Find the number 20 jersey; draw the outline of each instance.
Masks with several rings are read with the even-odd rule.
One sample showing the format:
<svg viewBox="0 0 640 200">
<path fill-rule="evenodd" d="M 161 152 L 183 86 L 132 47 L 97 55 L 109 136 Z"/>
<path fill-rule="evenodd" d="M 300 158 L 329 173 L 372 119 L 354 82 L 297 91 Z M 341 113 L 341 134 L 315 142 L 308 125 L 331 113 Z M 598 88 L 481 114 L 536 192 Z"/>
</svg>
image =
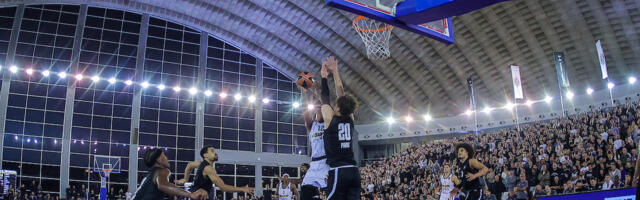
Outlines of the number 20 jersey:
<svg viewBox="0 0 640 200">
<path fill-rule="evenodd" d="M 327 164 L 332 168 L 351 165 L 356 165 L 356 162 L 354 158 L 352 139 L 353 133 L 355 132 L 354 127 L 353 120 L 348 116 L 334 116 L 330 123 L 329 127 L 325 130 L 324 137 L 323 136 L 325 150 L 327 157 Z"/>
</svg>

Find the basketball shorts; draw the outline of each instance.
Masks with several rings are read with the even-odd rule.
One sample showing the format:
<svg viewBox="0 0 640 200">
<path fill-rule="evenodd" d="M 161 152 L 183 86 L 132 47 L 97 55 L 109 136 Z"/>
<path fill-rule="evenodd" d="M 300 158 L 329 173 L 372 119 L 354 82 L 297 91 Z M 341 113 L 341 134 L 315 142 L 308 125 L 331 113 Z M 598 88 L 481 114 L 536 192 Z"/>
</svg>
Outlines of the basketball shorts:
<svg viewBox="0 0 640 200">
<path fill-rule="evenodd" d="M 361 179 L 358 167 L 352 166 L 341 166 L 343 167 L 331 168 L 329 171 L 327 189 L 326 187 L 327 200 L 360 200 L 361 198 L 360 194 L 361 190 Z"/>
<path fill-rule="evenodd" d="M 326 159 L 316 161 L 312 161 L 309 168 L 306 173 L 302 183 L 302 186 L 308 185 L 311 186 L 318 188 L 326 188 L 327 186 L 327 181 L 329 169 L 329 167 L 326 163 Z"/>
</svg>

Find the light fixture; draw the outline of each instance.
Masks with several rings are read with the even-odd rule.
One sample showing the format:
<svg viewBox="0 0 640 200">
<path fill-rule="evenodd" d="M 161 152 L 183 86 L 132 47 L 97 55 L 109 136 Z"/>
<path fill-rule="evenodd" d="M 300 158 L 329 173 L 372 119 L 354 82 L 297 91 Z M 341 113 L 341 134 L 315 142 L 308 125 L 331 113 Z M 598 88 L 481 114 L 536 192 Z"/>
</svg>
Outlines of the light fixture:
<svg viewBox="0 0 640 200">
<path fill-rule="evenodd" d="M 83 79 L 83 75 L 82 74 L 78 74 L 74 77 L 78 80 L 82 80 Z"/>
<path fill-rule="evenodd" d="M 108 82 L 112 84 L 116 83 L 116 79 L 112 77 L 113 78 L 109 78 L 108 81 Z"/>
<path fill-rule="evenodd" d="M 54 144 L 57 144 L 57 140 L 58 139 L 54 140 Z"/>
<path fill-rule="evenodd" d="M 218 95 L 222 98 L 226 98 L 227 97 L 227 93 L 223 92 Z"/>
<path fill-rule="evenodd" d="M 404 118 L 407 123 L 409 123 L 413 121 L 413 118 L 410 116 L 405 116 L 405 118 Z"/>
<path fill-rule="evenodd" d="M 34 143 L 37 144 L 38 142 L 38 140 L 36 139 L 34 139 Z"/>
<path fill-rule="evenodd" d="M 30 143 L 31 141 L 31 139 L 29 138 L 27 138 L 27 142 Z"/>
<path fill-rule="evenodd" d="M 44 77 L 48 77 L 50 75 L 50 71 L 46 70 L 45 69 L 42 73 L 42 74 Z"/>
<path fill-rule="evenodd" d="M 427 121 L 431 121 L 432 119 L 432 117 L 428 114 L 427 114 L 423 116 L 424 120 Z"/>
<path fill-rule="evenodd" d="M 131 80 L 126 80 L 125 83 L 127 85 L 132 85 L 133 83 L 133 81 Z"/>
<path fill-rule="evenodd" d="M 546 103 L 551 103 L 552 99 L 552 97 L 548 96 L 546 96 L 544 100 Z"/>
<path fill-rule="evenodd" d="M 569 90 L 566 94 L 566 97 L 570 100 L 574 97 L 574 93 L 570 91 Z"/>
<path fill-rule="evenodd" d="M 165 88 L 166 86 L 162 84 L 161 84 L 156 87 L 160 90 L 166 89 Z"/>
<path fill-rule="evenodd" d="M 192 95 L 193 95 L 197 94 L 198 90 L 194 87 L 193 87 L 189 89 L 189 93 Z"/>
<path fill-rule="evenodd" d="M 614 88 L 615 84 L 611 82 L 610 81 L 607 85 L 608 89 L 610 89 Z"/>
<path fill-rule="evenodd" d="M 19 70 L 18 69 L 15 65 L 13 67 L 12 65 L 9 69 L 11 73 L 15 73 Z"/>
<path fill-rule="evenodd" d="M 93 82 L 98 82 L 100 79 L 100 77 L 98 76 L 94 76 L 91 78 Z"/>
<path fill-rule="evenodd" d="M 181 88 L 177 86 L 173 87 L 173 89 L 176 93 L 177 92 L 181 91 Z"/>
<path fill-rule="evenodd" d="M 630 84 L 633 84 L 637 81 L 635 77 L 629 77 L 628 80 Z"/>
<path fill-rule="evenodd" d="M 591 95 L 594 91 L 592 88 L 587 88 L 586 93 L 587 91 L 587 94 Z"/>
<path fill-rule="evenodd" d="M 142 88 L 146 88 L 149 87 L 149 82 L 144 81 L 146 82 L 141 83 Z"/>
<path fill-rule="evenodd" d="M 262 100 L 263 104 L 264 102 L 265 104 L 270 102 L 270 99 L 268 98 L 263 98 Z"/>
<path fill-rule="evenodd" d="M 251 103 L 255 102 L 256 98 L 254 95 L 250 95 L 248 98 L 249 102 Z"/>
<path fill-rule="evenodd" d="M 508 102 L 505 106 L 504 108 L 507 109 L 513 109 L 515 106 L 516 105 L 510 102 Z"/>
<path fill-rule="evenodd" d="M 297 102 L 294 102 L 293 105 L 294 108 L 297 108 L 301 105 Z"/>
<path fill-rule="evenodd" d="M 212 95 L 212 91 L 211 90 L 206 90 L 204 93 L 206 97 L 207 95 L 207 97 Z"/>
<path fill-rule="evenodd" d="M 488 113 L 490 113 L 492 110 L 493 109 L 489 107 L 485 107 L 483 110 L 483 112 Z"/>
<path fill-rule="evenodd" d="M 33 73 L 33 69 L 31 68 L 26 69 L 25 71 L 28 75 L 32 75 Z"/>
<path fill-rule="evenodd" d="M 234 98 L 236 101 L 241 100 L 242 96 L 238 93 L 237 92 L 234 96 Z"/>
<path fill-rule="evenodd" d="M 18 140 L 18 136 L 14 136 L 14 139 L 17 140 Z"/>
<path fill-rule="evenodd" d="M 312 104 L 308 104 L 307 108 L 308 110 L 312 110 L 316 107 Z"/>
<path fill-rule="evenodd" d="M 531 106 L 533 103 L 533 101 L 529 100 L 527 100 L 525 104 L 528 106 Z"/>
<path fill-rule="evenodd" d="M 473 112 L 472 110 L 468 110 L 464 113 L 468 116 L 469 116 L 474 113 Z"/>
<path fill-rule="evenodd" d="M 386 121 L 388 124 L 392 124 L 395 123 L 395 119 L 392 117 L 388 117 L 386 120 Z"/>
</svg>

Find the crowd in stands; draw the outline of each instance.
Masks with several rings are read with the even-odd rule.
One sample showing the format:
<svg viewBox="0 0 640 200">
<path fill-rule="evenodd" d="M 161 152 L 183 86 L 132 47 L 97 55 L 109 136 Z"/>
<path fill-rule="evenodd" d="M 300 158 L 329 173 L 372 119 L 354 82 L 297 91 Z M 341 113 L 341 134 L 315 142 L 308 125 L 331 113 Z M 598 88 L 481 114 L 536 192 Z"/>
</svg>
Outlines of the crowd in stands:
<svg viewBox="0 0 640 200">
<path fill-rule="evenodd" d="M 3 199 L 8 200 L 58 200 L 59 198 L 58 194 L 47 193 L 43 191 L 42 185 L 33 180 L 26 187 L 23 182 L 17 189 L 12 186 L 9 187 L 6 192 L 3 196 Z"/>
<path fill-rule="evenodd" d="M 440 178 L 445 164 L 451 166 L 452 170 L 457 169 L 453 147 L 457 143 L 465 142 L 472 144 L 477 152 L 475 158 L 491 170 L 482 180 L 484 186 L 483 199 L 498 199 L 519 200 L 532 199 L 538 196 L 572 193 L 630 187 L 635 168 L 635 163 L 638 156 L 637 144 L 640 137 L 640 107 L 636 103 L 606 109 L 601 109 L 544 122 L 537 122 L 520 126 L 520 130 L 512 128 L 485 133 L 467 135 L 442 141 L 418 144 L 382 160 L 369 163 L 361 168 L 363 199 L 401 200 L 406 199 L 439 199 L 440 189 Z"/>
</svg>

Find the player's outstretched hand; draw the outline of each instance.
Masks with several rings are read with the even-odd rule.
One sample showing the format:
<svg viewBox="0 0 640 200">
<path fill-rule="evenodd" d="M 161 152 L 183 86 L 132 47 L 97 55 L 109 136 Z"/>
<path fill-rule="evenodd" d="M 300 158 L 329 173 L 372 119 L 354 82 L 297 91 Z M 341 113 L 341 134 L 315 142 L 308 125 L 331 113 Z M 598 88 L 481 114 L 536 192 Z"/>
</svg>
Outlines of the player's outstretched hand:
<svg viewBox="0 0 640 200">
<path fill-rule="evenodd" d="M 199 190 L 193 193 L 190 193 L 189 196 L 190 199 L 201 200 L 207 200 L 208 198 L 208 192 L 202 189 L 199 189 Z"/>
<path fill-rule="evenodd" d="M 242 191 L 249 194 L 253 194 L 255 190 L 253 187 L 252 187 L 244 186 L 246 187 L 242 187 Z"/>
<path fill-rule="evenodd" d="M 331 56 L 327 58 L 326 63 L 327 68 L 329 72 L 333 74 L 338 73 L 337 66 L 338 68 L 338 63 L 336 59 L 332 56 Z"/>
<path fill-rule="evenodd" d="M 321 69 L 321 77 L 323 78 L 327 78 L 329 74 L 327 67 L 324 61 Z"/>
<path fill-rule="evenodd" d="M 178 179 L 180 180 L 176 180 L 173 182 L 177 185 L 184 185 L 185 181 L 185 179 Z"/>
</svg>

